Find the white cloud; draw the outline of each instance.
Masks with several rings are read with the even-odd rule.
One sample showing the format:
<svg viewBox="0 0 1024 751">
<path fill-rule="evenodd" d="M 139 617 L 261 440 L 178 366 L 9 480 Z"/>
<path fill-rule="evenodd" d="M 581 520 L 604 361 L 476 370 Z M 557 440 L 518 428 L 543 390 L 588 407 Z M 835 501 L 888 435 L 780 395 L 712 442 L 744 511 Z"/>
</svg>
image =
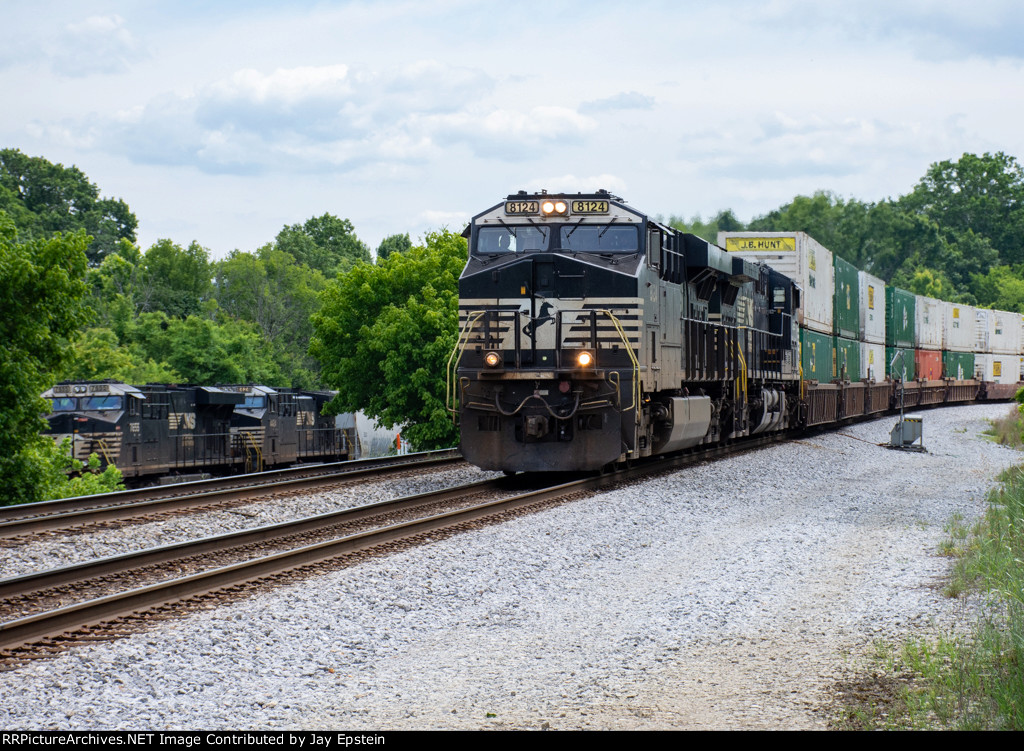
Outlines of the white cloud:
<svg viewBox="0 0 1024 751">
<path fill-rule="evenodd" d="M 79 22 L 67 24 L 48 47 L 51 66 L 60 74 L 72 77 L 81 77 L 93 74 L 112 74 L 127 72 L 133 63 L 145 56 L 121 15 L 111 14 L 90 17 Z"/>
<path fill-rule="evenodd" d="M 573 193 L 590 193 L 602 189 L 615 193 L 624 193 L 628 190 L 626 181 L 619 177 L 611 174 L 602 174 L 594 176 L 584 177 L 568 174 L 560 176 L 532 179 L 528 181 L 525 187 L 528 191 L 548 190 L 550 192 Z"/>
<path fill-rule="evenodd" d="M 613 96 L 602 99 L 584 102 L 580 106 L 580 112 L 586 114 L 607 111 L 632 110 L 649 110 L 654 108 L 655 98 L 633 91 L 619 93 Z"/>
<path fill-rule="evenodd" d="M 529 156 L 540 157 L 545 146 L 570 141 L 578 142 L 598 126 L 594 120 L 571 109 L 559 106 L 536 106 L 527 111 L 500 109 L 488 111 L 467 111 L 431 118 L 428 128 L 437 142 L 444 145 L 465 144 L 478 156 L 510 160 L 517 160 Z"/>
<path fill-rule="evenodd" d="M 210 172 L 252 173 L 276 169 L 306 171 L 348 171 L 374 162 L 421 163 L 440 154 L 439 144 L 467 143 L 480 154 L 536 153 L 541 146 L 584 135 L 596 126 L 593 120 L 564 107 L 539 106 L 526 111 L 490 108 L 475 104 L 493 83 L 479 71 L 427 60 L 378 72 L 354 71 L 344 64 L 278 69 L 266 74 L 246 68 L 188 94 L 164 94 L 114 117 L 104 147 L 143 162 L 191 164 Z"/>
</svg>

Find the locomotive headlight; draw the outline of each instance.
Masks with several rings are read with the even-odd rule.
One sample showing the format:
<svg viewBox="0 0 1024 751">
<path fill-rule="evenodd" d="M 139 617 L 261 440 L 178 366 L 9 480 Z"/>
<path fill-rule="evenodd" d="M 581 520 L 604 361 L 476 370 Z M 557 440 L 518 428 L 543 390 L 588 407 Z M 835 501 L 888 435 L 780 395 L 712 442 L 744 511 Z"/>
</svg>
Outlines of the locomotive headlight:
<svg viewBox="0 0 1024 751">
<path fill-rule="evenodd" d="M 541 210 L 544 215 L 550 215 L 555 214 L 564 215 L 567 211 L 567 205 L 563 200 L 556 201 L 546 200 L 541 205 Z"/>
<path fill-rule="evenodd" d="M 502 360 L 501 356 L 495 352 L 488 352 L 484 357 L 484 363 L 487 367 L 494 368 L 498 367 L 501 364 Z"/>
<path fill-rule="evenodd" d="M 590 367 L 594 361 L 593 353 L 586 351 L 582 351 L 577 356 L 577 365 L 580 367 Z"/>
</svg>

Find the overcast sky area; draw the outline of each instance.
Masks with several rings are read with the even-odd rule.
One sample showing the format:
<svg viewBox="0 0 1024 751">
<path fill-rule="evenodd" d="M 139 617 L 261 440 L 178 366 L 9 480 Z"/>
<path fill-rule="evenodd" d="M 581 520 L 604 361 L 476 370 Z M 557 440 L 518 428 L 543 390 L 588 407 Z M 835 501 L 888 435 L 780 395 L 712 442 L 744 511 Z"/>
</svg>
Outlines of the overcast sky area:
<svg viewBox="0 0 1024 751">
<path fill-rule="evenodd" d="M 996 150 L 1024 159 L 1024 3 L 1019 0 L 961 2 L 780 0 L 743 2 L 471 2 L 463 0 L 355 2 L 158 2 L 138 0 L 4 2 L 0 27 L 0 146 L 82 169 L 106 197 L 124 198 L 139 218 L 138 242 L 144 249 L 164 236 L 184 245 L 195 239 L 219 259 L 235 248 L 248 252 L 273 239 L 282 226 L 328 212 L 350 220 L 371 249 L 386 235 L 409 232 L 414 241 L 442 225 L 460 232 L 469 218 L 522 188 L 580 192 L 606 187 L 649 215 L 709 216 L 729 207 L 744 221 L 818 189 L 871 202 L 909 192 L 931 163 Z"/>
</svg>

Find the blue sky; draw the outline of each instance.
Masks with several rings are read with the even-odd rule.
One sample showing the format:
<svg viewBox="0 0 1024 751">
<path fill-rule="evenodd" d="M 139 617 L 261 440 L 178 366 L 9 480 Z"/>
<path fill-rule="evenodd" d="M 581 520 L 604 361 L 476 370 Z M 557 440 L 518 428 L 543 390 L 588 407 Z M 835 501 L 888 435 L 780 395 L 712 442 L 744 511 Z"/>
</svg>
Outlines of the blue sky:
<svg viewBox="0 0 1024 751">
<path fill-rule="evenodd" d="M 0 37 L 0 145 L 80 168 L 109 196 L 125 198 L 140 219 L 139 242 L 145 248 L 163 236 L 185 245 L 195 239 L 219 258 L 234 248 L 249 251 L 272 239 L 282 226 L 327 212 L 350 219 L 372 248 L 389 233 L 409 232 L 414 238 L 443 225 L 459 232 L 468 218 L 518 189 L 587 190 L 606 187 L 650 214 L 708 215 L 730 207 L 744 220 L 821 188 L 870 201 L 907 192 L 931 163 L 969 152 L 1003 151 L 1024 159 L 1024 2 L 964 2 L 775 0 L 768 2 L 372 2 L 145 2 L 138 0 L 42 2 L 4 5 Z"/>
</svg>

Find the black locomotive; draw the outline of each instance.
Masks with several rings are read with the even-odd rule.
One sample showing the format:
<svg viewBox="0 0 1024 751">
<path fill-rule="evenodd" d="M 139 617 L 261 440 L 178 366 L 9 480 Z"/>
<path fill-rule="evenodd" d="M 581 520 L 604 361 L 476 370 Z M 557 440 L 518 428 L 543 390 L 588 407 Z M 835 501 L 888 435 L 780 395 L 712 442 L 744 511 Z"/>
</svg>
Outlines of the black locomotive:
<svg viewBox="0 0 1024 751">
<path fill-rule="evenodd" d="M 781 272 L 659 223 L 604 190 L 593 194 L 560 195 L 517 193 L 473 218 L 466 231 L 470 256 L 459 282 L 459 340 L 452 360 L 453 390 L 461 425 L 461 449 L 467 460 L 485 469 L 520 471 L 594 470 L 615 463 L 768 432 L 834 421 L 889 409 L 898 387 L 906 404 L 970 400 L 986 393 L 983 384 L 974 381 L 878 382 L 840 370 L 831 383 L 801 377 L 812 363 L 801 360 L 801 287 Z M 821 359 L 814 345 L 803 354 Z"/>
<path fill-rule="evenodd" d="M 58 443 L 70 437 L 74 457 L 84 462 L 95 452 L 103 465 L 116 465 L 126 479 L 172 474 L 183 475 L 207 472 L 254 471 L 306 461 L 337 461 L 358 457 L 358 441 L 352 416 L 323 416 L 322 406 L 334 396 L 330 392 L 272 388 L 258 385 L 201 387 L 157 384 L 133 386 L 108 380 L 92 382 L 61 382 L 43 394 L 51 403 L 48 432 Z"/>
</svg>

